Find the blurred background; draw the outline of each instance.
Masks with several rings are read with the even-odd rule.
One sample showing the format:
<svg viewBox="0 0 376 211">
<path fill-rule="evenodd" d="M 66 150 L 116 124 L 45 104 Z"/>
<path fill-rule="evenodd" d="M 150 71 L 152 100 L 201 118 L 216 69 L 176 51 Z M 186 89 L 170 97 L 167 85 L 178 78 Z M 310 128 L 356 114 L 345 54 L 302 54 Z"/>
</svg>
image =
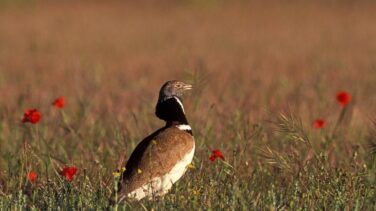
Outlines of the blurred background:
<svg viewBox="0 0 376 211">
<path fill-rule="evenodd" d="M 195 87 L 192 96 L 186 103 L 189 119 L 193 119 L 197 128 L 206 126 L 210 116 L 215 131 L 228 127 L 223 121 L 241 116 L 242 120 L 254 123 L 270 119 L 279 112 L 290 110 L 297 113 L 309 128 L 313 119 L 320 117 L 335 122 L 338 115 L 330 115 L 339 110 L 334 95 L 344 89 L 352 94 L 357 105 L 352 112 L 352 125 L 362 127 L 369 124 L 374 112 L 376 100 L 372 92 L 376 88 L 376 4 L 372 1 L 241 1 L 231 2 L 215 0 L 205 1 L 190 0 L 176 1 L 140 1 L 136 3 L 129 1 L 35 1 L 23 0 L 7 1 L 1 0 L 0 7 L 0 103 L 3 121 L 18 124 L 25 108 L 39 108 L 48 122 L 51 100 L 62 95 L 67 98 L 66 112 L 75 112 L 89 123 L 99 121 L 124 129 L 135 123 L 128 118 L 136 118 L 141 135 L 159 126 L 161 122 L 153 117 L 154 107 L 161 84 L 168 80 L 177 79 L 193 83 Z"/>
<path fill-rule="evenodd" d="M 165 80 L 175 79 L 195 81 L 200 89 L 195 91 L 205 96 L 205 105 L 215 104 L 219 110 L 233 109 L 254 110 L 254 116 L 267 107 L 271 110 L 291 104 L 303 109 L 319 101 L 324 109 L 326 99 L 333 102 L 333 94 L 343 89 L 356 93 L 363 106 L 371 107 L 375 105 L 375 99 L 369 91 L 376 89 L 376 4 L 372 1 L 241 1 L 231 2 L 215 0 L 203 1 L 192 0 L 174 1 L 141 1 L 137 3 L 130 1 L 74 1 L 2 0 L 0 4 L 0 90 L 1 94 L 0 103 L 12 107 L 25 101 L 34 106 L 42 104 L 57 95 L 66 95 L 68 101 L 84 98 L 95 102 L 94 106 L 121 114 L 146 102 L 154 104 L 159 87 Z"/>
</svg>

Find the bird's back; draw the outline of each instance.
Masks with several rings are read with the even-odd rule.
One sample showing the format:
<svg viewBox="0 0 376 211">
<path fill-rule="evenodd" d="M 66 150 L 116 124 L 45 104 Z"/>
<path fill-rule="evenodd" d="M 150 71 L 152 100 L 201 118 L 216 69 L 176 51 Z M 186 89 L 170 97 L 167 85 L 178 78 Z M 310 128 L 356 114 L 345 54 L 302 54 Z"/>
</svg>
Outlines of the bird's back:
<svg viewBox="0 0 376 211">
<path fill-rule="evenodd" d="M 175 126 L 171 126 L 162 128 L 145 138 L 135 149 L 127 163 L 126 170 L 123 175 L 123 181 L 121 195 L 137 198 L 139 199 L 147 196 L 160 195 L 169 189 L 173 183 L 177 181 L 184 173 L 187 165 L 191 163 L 194 152 L 194 138 L 190 133 L 180 129 Z"/>
</svg>

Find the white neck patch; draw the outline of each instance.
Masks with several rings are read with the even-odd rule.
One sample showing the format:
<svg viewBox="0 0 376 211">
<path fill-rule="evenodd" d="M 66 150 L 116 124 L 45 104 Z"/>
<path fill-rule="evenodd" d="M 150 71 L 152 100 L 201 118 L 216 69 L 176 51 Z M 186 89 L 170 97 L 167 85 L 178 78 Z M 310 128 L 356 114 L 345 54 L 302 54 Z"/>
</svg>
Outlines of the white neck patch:
<svg viewBox="0 0 376 211">
<path fill-rule="evenodd" d="M 174 99 L 178 102 L 182 109 L 183 113 L 185 113 L 184 107 L 182 103 L 179 98 L 174 96 Z"/>
<path fill-rule="evenodd" d="M 192 130 L 190 126 L 191 125 L 182 124 L 180 125 L 176 125 L 176 127 L 180 130 L 187 131 L 191 131 Z"/>
</svg>

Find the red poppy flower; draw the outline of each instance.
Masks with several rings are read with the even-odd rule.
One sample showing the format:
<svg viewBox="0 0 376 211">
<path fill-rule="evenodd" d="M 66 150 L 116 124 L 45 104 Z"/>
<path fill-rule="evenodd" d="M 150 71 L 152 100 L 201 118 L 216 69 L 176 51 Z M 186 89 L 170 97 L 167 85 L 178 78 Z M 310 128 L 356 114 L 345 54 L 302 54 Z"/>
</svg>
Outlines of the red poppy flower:
<svg viewBox="0 0 376 211">
<path fill-rule="evenodd" d="M 343 106 L 344 106 L 348 105 L 351 100 L 351 96 L 348 92 L 344 91 L 340 91 L 342 92 L 338 92 L 336 98 L 339 104 Z"/>
<path fill-rule="evenodd" d="M 37 173 L 33 171 L 30 171 L 27 175 L 27 179 L 32 183 L 36 181 L 37 177 Z"/>
<path fill-rule="evenodd" d="M 52 105 L 57 108 L 63 108 L 65 104 L 65 100 L 64 96 L 60 96 L 59 98 L 55 99 Z"/>
<path fill-rule="evenodd" d="M 212 150 L 212 153 L 210 157 L 208 158 L 212 161 L 213 161 L 217 158 L 219 158 L 223 160 L 225 160 L 223 154 L 222 156 L 222 152 L 219 150 Z"/>
<path fill-rule="evenodd" d="M 25 111 L 24 116 L 22 120 L 23 123 L 29 122 L 33 124 L 34 124 L 38 123 L 41 119 L 41 113 L 36 109 L 29 109 Z"/>
<path fill-rule="evenodd" d="M 70 183 L 73 179 L 73 178 L 77 171 L 77 168 L 73 166 L 71 167 L 66 167 L 68 166 L 64 167 L 62 171 L 60 171 L 60 175 L 64 176 Z"/>
<path fill-rule="evenodd" d="M 326 121 L 322 119 L 316 119 L 313 123 L 313 127 L 317 129 L 320 129 L 325 127 L 326 123 Z"/>
</svg>

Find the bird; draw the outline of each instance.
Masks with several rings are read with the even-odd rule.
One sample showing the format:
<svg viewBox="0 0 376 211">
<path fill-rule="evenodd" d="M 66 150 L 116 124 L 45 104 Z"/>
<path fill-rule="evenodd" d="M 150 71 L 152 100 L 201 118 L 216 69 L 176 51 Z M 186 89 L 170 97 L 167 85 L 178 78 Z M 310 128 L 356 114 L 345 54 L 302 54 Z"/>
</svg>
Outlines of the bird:
<svg viewBox="0 0 376 211">
<path fill-rule="evenodd" d="M 155 110 L 155 115 L 160 119 L 165 121 L 165 126 L 157 130 L 142 140 L 136 147 L 129 158 L 125 166 L 125 169 L 118 184 L 117 199 L 117 204 L 129 199 L 138 201 L 144 198 L 151 199 L 155 197 L 161 197 L 168 193 L 174 183 L 176 183 L 184 174 L 187 168 L 191 163 L 194 156 L 195 148 L 195 140 L 192 131 L 185 114 L 182 97 L 187 91 L 192 89 L 192 85 L 175 80 L 171 80 L 164 83 L 159 91 L 159 95 Z"/>
</svg>

